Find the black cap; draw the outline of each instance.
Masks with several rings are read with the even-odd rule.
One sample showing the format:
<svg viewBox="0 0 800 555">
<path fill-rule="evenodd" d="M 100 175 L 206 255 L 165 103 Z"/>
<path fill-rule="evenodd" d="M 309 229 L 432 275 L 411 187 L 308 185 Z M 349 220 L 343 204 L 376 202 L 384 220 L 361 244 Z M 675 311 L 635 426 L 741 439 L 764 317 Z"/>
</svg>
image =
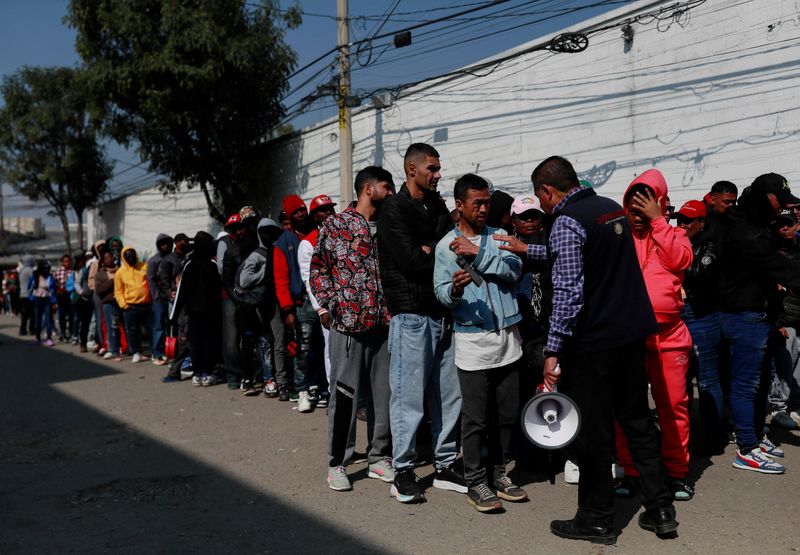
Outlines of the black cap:
<svg viewBox="0 0 800 555">
<path fill-rule="evenodd" d="M 776 220 L 776 224 L 780 227 L 787 224 L 792 226 L 796 224 L 797 222 L 796 218 L 792 210 L 782 210 L 778 215 Z"/>
<path fill-rule="evenodd" d="M 759 176 L 754 180 L 751 186 L 751 191 L 759 193 L 767 194 L 771 193 L 775 195 L 782 207 L 800 204 L 800 199 L 792 195 L 786 179 L 781 175 L 774 173 L 767 173 Z"/>
<path fill-rule="evenodd" d="M 179 233 L 175 235 L 174 240 L 175 242 L 182 241 L 188 241 L 191 239 L 184 233 Z"/>
</svg>

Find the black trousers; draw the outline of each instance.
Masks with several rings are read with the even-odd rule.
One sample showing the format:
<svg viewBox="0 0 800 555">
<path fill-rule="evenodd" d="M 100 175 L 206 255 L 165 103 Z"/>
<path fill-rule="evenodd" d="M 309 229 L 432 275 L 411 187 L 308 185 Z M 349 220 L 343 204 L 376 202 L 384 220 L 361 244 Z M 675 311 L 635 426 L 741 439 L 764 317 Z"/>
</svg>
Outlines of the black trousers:
<svg viewBox="0 0 800 555">
<path fill-rule="evenodd" d="M 33 302 L 27 298 L 20 298 L 20 324 L 19 335 L 33 335 L 34 331 Z"/>
<path fill-rule="evenodd" d="M 560 390 L 575 401 L 581 412 L 582 426 L 574 448 L 580 470 L 578 518 L 589 525 L 608 526 L 613 525 L 614 501 L 611 468 L 615 448 L 614 419 L 618 421 L 626 436 L 634 464 L 641 476 L 641 490 L 646 510 L 672 505 L 672 497 L 667 488 L 665 471 L 661 462 L 660 439 L 649 409 L 647 394 L 647 377 L 645 367 L 645 339 L 634 343 L 606 351 L 593 353 L 572 353 L 568 348 L 560 360 L 562 375 Z"/>
<path fill-rule="evenodd" d="M 78 301 L 74 306 L 75 311 L 77 312 L 78 330 L 80 346 L 86 347 L 88 339 L 89 329 L 91 324 L 91 320 L 94 312 L 93 300 L 80 297 Z"/>
<path fill-rule="evenodd" d="M 215 369 L 215 364 L 218 360 L 221 349 L 221 335 L 219 327 L 220 315 L 218 314 L 188 312 L 188 332 L 192 361 L 192 368 L 195 375 L 213 374 Z"/>
<path fill-rule="evenodd" d="M 488 464 L 492 466 L 495 480 L 506 473 L 505 454 L 510 452 L 515 429 L 519 426 L 519 361 L 506 366 L 485 370 L 467 371 L 458 369 L 458 373 L 462 396 L 461 420 L 462 436 L 462 448 L 466 483 L 470 487 L 487 482 L 486 468 L 481 459 L 481 447 L 486 437 L 488 442 Z"/>
</svg>

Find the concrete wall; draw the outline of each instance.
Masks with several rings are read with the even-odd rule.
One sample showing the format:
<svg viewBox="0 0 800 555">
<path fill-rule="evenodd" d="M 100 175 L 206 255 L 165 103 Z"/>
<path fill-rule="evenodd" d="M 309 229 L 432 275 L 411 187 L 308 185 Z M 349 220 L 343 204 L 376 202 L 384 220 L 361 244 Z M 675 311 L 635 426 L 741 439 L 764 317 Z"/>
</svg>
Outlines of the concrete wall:
<svg viewBox="0 0 800 555">
<path fill-rule="evenodd" d="M 403 181 L 402 154 L 412 141 L 431 142 L 441 152 L 444 177 L 439 189 L 448 200 L 456 177 L 474 171 L 490 179 L 496 187 L 515 195 L 530 191 L 529 175 L 537 163 L 550 154 L 561 154 L 572 160 L 582 177 L 592 181 L 601 193 L 619 200 L 630 181 L 644 170 L 656 166 L 666 175 L 674 205 L 702 196 L 716 180 L 729 180 L 744 188 L 759 174 L 771 171 L 783 174 L 800 191 L 800 169 L 796 160 L 800 128 L 800 17 L 796 0 L 708 1 L 686 12 L 658 21 L 646 17 L 632 24 L 635 34 L 631 44 L 626 44 L 618 27 L 590 35 L 589 49 L 579 54 L 531 53 L 508 62 L 485 77 L 470 76 L 442 84 L 429 83 L 403 93 L 391 107 L 381 110 L 367 108 L 353 113 L 354 170 L 369 164 L 383 165 L 393 173 L 398 184 Z M 279 179 L 270 185 L 287 191 L 301 181 L 304 199 L 323 193 L 338 199 L 338 125 L 334 120 L 309 128 L 281 145 L 287 152 Z M 670 5 L 675 2 L 648 2 L 629 5 L 570 30 L 586 31 Z"/>
<path fill-rule="evenodd" d="M 209 217 L 204 196 L 199 189 L 185 189 L 177 194 L 165 196 L 154 187 L 143 191 L 113 200 L 89 212 L 87 219 L 87 233 L 89 244 L 100 238 L 104 239 L 113 236 L 121 236 L 125 244 L 133 247 L 143 254 L 152 254 L 155 250 L 155 239 L 158 233 L 166 233 L 173 236 L 181 231 L 191 237 L 200 229 L 215 235 L 220 229 L 218 224 Z"/>
</svg>

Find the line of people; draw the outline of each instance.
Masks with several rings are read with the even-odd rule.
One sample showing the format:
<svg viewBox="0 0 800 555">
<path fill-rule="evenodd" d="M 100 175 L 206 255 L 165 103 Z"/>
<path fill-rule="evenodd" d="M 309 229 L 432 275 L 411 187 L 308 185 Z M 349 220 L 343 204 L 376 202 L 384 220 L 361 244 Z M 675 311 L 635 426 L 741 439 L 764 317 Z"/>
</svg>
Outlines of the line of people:
<svg viewBox="0 0 800 555">
<path fill-rule="evenodd" d="M 667 180 L 654 168 L 633 179 L 620 204 L 596 194 L 563 157 L 547 157 L 531 174 L 534 194 L 513 199 L 476 174 L 461 175 L 454 184 L 455 210 L 448 210 L 437 189 L 441 174 L 440 155 L 431 145 L 414 143 L 403 157 L 405 180 L 398 191 L 388 170 L 366 166 L 355 177 L 356 200 L 339 213 L 327 195 L 316 196 L 308 205 L 297 195 L 286 196 L 278 223 L 248 205 L 229 217 L 217 239 L 206 233 L 156 238 L 157 253 L 145 263 L 118 239 L 96 244 L 91 262 L 64 260 L 54 276 L 41 262 L 28 281 L 28 296 L 34 306 L 37 341 L 51 308 L 65 289 L 79 321 L 70 328 L 68 308 L 58 329 L 78 332 L 82 352 L 95 314 L 97 353 L 121 361 L 123 335 L 133 362 L 147 361 L 139 331 L 148 329 L 154 365 L 170 364 L 164 383 L 178 382 L 190 370 L 194 386 L 223 383 L 246 394 L 297 402 L 300 414 L 328 407 L 328 486 L 337 492 L 353 489 L 346 469 L 354 461 L 357 415 L 365 413 L 368 433 L 368 476 L 391 484 L 390 494 L 403 504 L 425 502 L 425 492 L 416 475 L 418 429 L 428 423 L 433 451 L 433 487 L 462 493 L 479 512 L 494 512 L 529 495 L 508 476 L 507 461 L 542 456 L 520 441 L 519 411 L 541 382 L 573 396 L 584 416 L 581 433 L 568 454 L 579 475 L 579 510 L 573 519 L 551 522 L 552 533 L 567 538 L 614 544 L 613 498 L 642 494 L 645 507 L 638 524 L 660 535 L 676 532 L 674 502 L 692 499 L 695 490 L 689 478 L 692 378 L 698 381 L 701 433 L 692 441 L 699 455 L 719 455 L 733 432 L 737 446 L 733 467 L 765 473 L 784 473 L 783 451 L 765 435 L 768 407 L 772 407 L 771 426 L 797 429 L 800 304 L 793 293 L 800 290 L 797 199 L 779 174 L 760 175 L 738 198 L 735 184 L 718 181 L 703 200 L 689 201 L 676 211 L 669 204 Z M 648 407 L 648 385 L 656 407 L 658 427 Z M 625 475 L 617 481 L 609 470 L 616 461 Z"/>
</svg>

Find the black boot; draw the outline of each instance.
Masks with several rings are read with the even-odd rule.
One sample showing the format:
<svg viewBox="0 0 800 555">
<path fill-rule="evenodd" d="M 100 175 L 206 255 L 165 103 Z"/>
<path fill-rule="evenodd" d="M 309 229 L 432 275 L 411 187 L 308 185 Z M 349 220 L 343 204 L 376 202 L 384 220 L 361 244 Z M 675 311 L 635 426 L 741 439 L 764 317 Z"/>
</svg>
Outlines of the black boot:
<svg viewBox="0 0 800 555">
<path fill-rule="evenodd" d="M 557 536 L 568 539 L 581 540 L 588 541 L 592 543 L 607 545 L 615 544 L 617 539 L 618 533 L 611 527 L 594 526 L 588 525 L 575 518 L 571 520 L 555 520 L 551 522 L 550 527 L 552 533 Z"/>
</svg>

